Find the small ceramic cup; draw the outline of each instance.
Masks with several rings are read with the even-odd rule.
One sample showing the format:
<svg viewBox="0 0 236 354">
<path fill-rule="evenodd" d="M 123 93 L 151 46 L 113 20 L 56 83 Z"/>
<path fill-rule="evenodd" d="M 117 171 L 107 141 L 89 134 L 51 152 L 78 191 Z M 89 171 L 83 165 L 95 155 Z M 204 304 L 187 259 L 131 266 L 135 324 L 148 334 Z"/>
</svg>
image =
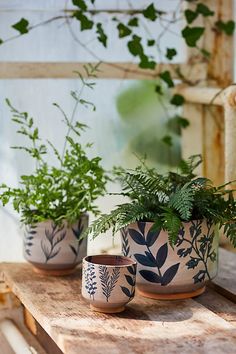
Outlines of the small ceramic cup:
<svg viewBox="0 0 236 354">
<path fill-rule="evenodd" d="M 136 271 L 136 262 L 130 258 L 122 256 L 110 255 L 96 255 L 92 256 L 88 256 L 83 259 L 82 291 L 82 296 L 90 302 L 90 308 L 95 311 L 106 313 L 116 313 L 121 312 L 125 309 L 125 305 L 133 299 L 135 293 Z"/>
</svg>

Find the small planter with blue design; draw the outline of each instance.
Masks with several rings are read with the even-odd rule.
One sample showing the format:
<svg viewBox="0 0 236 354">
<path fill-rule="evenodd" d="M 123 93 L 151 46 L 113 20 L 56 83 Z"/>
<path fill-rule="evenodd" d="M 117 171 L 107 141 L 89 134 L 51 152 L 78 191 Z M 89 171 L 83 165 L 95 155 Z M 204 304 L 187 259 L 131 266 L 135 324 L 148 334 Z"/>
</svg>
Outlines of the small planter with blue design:
<svg viewBox="0 0 236 354">
<path fill-rule="evenodd" d="M 177 241 L 173 249 L 168 242 L 168 233 L 163 230 L 157 232 L 152 230 L 153 222 L 138 222 L 131 224 L 126 228 L 121 230 L 122 244 L 123 255 L 131 257 L 137 262 L 137 288 L 140 294 L 146 297 L 161 299 L 176 299 L 193 297 L 199 295 L 204 292 L 206 282 L 214 278 L 217 274 L 218 258 L 218 234 L 216 226 L 206 220 L 195 220 L 187 223 L 183 223 L 183 227 L 180 229 Z"/>
<path fill-rule="evenodd" d="M 30 226 L 25 226 L 24 240 L 23 244 L 24 248 L 24 258 L 33 265 L 35 271 L 42 274 L 51 275 L 64 275 L 73 273 L 75 270 L 77 265 L 82 262 L 83 257 L 87 254 L 87 239 L 80 239 L 80 236 L 84 230 L 88 227 L 88 214 L 84 213 L 76 224 L 70 225 L 65 221 L 61 225 L 56 225 L 53 221 L 49 220 Z"/>
<path fill-rule="evenodd" d="M 136 270 L 136 262 L 130 258 L 121 256 L 111 255 L 95 255 L 93 256 L 88 256 L 83 259 L 82 291 L 82 295 L 90 304 L 91 309 L 98 312 L 109 313 L 116 313 L 124 311 L 125 305 L 133 299 L 135 292 Z"/>
</svg>

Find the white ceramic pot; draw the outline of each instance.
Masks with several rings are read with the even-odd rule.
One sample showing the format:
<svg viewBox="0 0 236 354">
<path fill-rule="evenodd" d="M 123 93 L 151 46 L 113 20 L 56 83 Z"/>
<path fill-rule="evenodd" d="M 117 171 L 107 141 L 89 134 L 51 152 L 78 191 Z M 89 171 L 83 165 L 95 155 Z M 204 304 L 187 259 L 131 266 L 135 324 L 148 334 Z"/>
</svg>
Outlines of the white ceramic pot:
<svg viewBox="0 0 236 354">
<path fill-rule="evenodd" d="M 87 254 L 87 239 L 80 240 L 80 236 L 83 230 L 88 227 L 88 214 L 83 214 L 77 223 L 71 226 L 70 227 L 66 221 L 59 226 L 55 225 L 51 220 L 44 221 L 39 223 L 34 226 L 26 226 L 25 228 L 23 248 L 24 248 L 24 258 L 33 265 L 35 270 L 39 272 L 54 275 L 58 275 L 69 274 L 73 272 L 78 264 L 82 262 L 82 258 Z"/>
<path fill-rule="evenodd" d="M 97 255 L 95 256 L 88 256 L 84 258 L 83 263 L 82 288 L 82 295 L 90 304 L 91 309 L 95 311 L 107 313 L 114 313 L 121 312 L 125 309 L 125 305 L 133 299 L 135 292 L 136 268 L 136 262 L 130 258 L 121 256 L 109 255 Z"/>
<path fill-rule="evenodd" d="M 162 299 L 170 299 L 194 297 L 202 293 L 205 289 L 206 282 L 216 276 L 218 263 L 218 234 L 215 225 L 204 220 L 196 220 L 184 224 L 179 233 L 177 242 L 173 249 L 169 244 L 167 232 L 161 230 L 161 232 L 153 232 L 151 229 L 153 222 L 138 222 L 130 225 L 121 231 L 122 239 L 122 251 L 125 256 L 129 256 L 137 261 L 137 288 L 142 295 L 148 297 Z"/>
</svg>

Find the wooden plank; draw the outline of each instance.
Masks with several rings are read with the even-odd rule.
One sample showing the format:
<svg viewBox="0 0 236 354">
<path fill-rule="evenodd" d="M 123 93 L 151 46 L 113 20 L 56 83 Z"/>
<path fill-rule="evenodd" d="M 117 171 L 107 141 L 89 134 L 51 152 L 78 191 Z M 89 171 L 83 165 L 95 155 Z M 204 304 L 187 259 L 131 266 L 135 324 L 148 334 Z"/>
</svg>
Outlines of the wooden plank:
<svg viewBox="0 0 236 354">
<path fill-rule="evenodd" d="M 236 304 L 226 298 L 218 293 L 214 290 L 208 287 L 207 288 L 205 292 L 205 293 L 198 297 L 194 299 L 196 301 L 204 306 L 208 309 L 232 324 L 236 327 Z"/>
<path fill-rule="evenodd" d="M 231 252 L 224 249 L 220 249 L 219 260 L 219 271 L 217 277 L 213 280 L 212 285 L 215 290 L 230 300 L 234 302 L 236 302 L 236 267 L 235 269 L 236 261 L 236 253 Z"/>
<path fill-rule="evenodd" d="M 158 64 L 155 70 L 140 69 L 138 64 L 125 62 L 109 63 L 102 62 L 99 67 L 100 72 L 97 74 L 98 78 L 105 79 L 152 79 L 157 77 L 161 70 L 169 70 L 173 78 L 179 78 L 177 71 L 177 69 L 185 76 L 193 80 L 204 80 L 206 77 L 206 64 L 202 63 L 194 65 L 180 64 Z M 0 79 L 13 79 L 17 78 L 22 79 L 49 78 L 67 78 L 74 79 L 78 78 L 76 71 L 84 72 L 83 66 L 89 63 L 71 62 L 4 62 L 0 61 Z M 90 63 L 94 65 L 98 63 Z"/>
<path fill-rule="evenodd" d="M 193 87 L 189 86 L 177 85 L 174 91 L 179 94 L 180 94 L 184 97 L 187 102 L 202 104 L 207 105 L 223 105 L 222 95 L 220 94 L 222 90 L 221 88 L 211 87 Z"/>
<path fill-rule="evenodd" d="M 12 290 L 16 294 L 38 322 L 54 340 L 64 353 L 74 354 L 80 352 L 84 354 L 101 354 L 110 353 L 120 354 L 126 352 L 130 354 L 150 353 L 167 354 L 185 353 L 192 354 L 200 353 L 215 354 L 217 350 L 225 353 L 232 354 L 232 349 L 236 344 L 236 330 L 234 326 L 193 300 L 169 301 L 157 301 L 136 296 L 134 300 L 127 306 L 127 310 L 123 313 L 115 315 L 109 315 L 91 312 L 88 305 L 82 298 L 80 292 L 81 288 L 80 273 L 65 277 L 46 277 L 33 273 L 31 267 L 27 264 L 2 264 L 1 269 L 2 276 Z"/>
</svg>

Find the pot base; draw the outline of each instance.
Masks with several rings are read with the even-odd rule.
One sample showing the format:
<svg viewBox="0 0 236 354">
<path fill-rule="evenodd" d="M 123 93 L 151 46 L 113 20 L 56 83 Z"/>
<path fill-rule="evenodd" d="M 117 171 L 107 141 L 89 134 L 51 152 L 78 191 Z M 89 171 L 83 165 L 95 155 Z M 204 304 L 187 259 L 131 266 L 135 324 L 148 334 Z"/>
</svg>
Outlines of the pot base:
<svg viewBox="0 0 236 354">
<path fill-rule="evenodd" d="M 35 273 L 47 276 L 61 276 L 73 274 L 76 270 L 76 267 L 71 268 L 67 269 L 47 269 L 38 268 L 34 266 L 33 265 L 33 269 Z"/>
<path fill-rule="evenodd" d="M 151 293 L 143 291 L 137 290 L 140 295 L 144 297 L 153 299 L 162 300 L 172 300 L 185 299 L 195 297 L 200 295 L 205 292 L 206 287 L 204 286 L 201 288 L 191 292 L 181 293 L 165 294 Z"/>
<path fill-rule="evenodd" d="M 103 313 L 111 313 L 109 314 L 115 313 L 119 313 L 124 311 L 125 310 L 125 306 L 116 307 L 112 308 L 105 308 L 97 307 L 91 304 L 90 305 L 90 309 L 93 311 Z"/>
</svg>

